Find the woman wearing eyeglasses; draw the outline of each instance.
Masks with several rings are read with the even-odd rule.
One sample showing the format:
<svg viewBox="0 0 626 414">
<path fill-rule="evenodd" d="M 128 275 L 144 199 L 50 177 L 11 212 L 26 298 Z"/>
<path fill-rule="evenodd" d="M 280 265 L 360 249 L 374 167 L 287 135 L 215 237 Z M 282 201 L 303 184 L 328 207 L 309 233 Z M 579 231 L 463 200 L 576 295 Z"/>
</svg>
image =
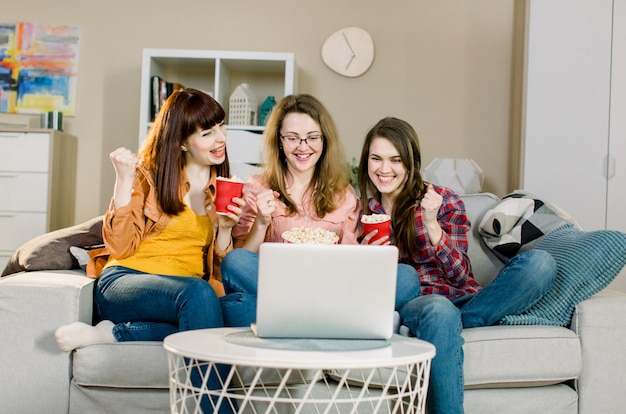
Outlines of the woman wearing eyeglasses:
<svg viewBox="0 0 626 414">
<path fill-rule="evenodd" d="M 286 96 L 274 107 L 267 124 L 263 146 L 265 166 L 262 174 L 251 177 L 245 187 L 244 194 L 246 203 L 238 223 L 232 230 L 236 249 L 227 254 L 222 263 L 222 279 L 227 295 L 221 299 L 224 318 L 226 326 L 248 326 L 255 321 L 259 246 L 264 242 L 283 242 L 282 233 L 295 227 L 320 228 L 334 232 L 339 237 L 338 244 L 356 244 L 360 209 L 360 202 L 346 175 L 344 152 L 332 117 L 322 103 L 310 94 Z M 419 278 L 412 268 L 405 266 L 398 272 L 399 284 L 403 286 L 399 300 L 404 303 L 419 295 Z"/>
<path fill-rule="evenodd" d="M 263 147 L 265 164 L 263 173 L 250 178 L 245 190 L 247 206 L 244 210 L 239 224 L 232 230 L 236 246 L 258 253 L 261 242 L 282 242 L 281 233 L 294 227 L 318 227 L 337 233 L 340 243 L 356 244 L 357 223 L 359 216 L 360 202 L 349 182 L 345 170 L 345 156 L 333 120 L 324 106 L 313 95 L 288 95 L 276 105 L 271 114 L 266 127 Z"/>
</svg>

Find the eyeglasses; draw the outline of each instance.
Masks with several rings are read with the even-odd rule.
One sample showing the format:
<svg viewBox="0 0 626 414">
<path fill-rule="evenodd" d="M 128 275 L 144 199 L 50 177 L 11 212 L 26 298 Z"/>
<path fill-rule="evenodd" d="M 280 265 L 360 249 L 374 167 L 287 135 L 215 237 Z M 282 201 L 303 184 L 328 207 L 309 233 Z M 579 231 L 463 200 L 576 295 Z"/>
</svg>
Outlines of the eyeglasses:
<svg viewBox="0 0 626 414">
<path fill-rule="evenodd" d="M 288 135 L 283 137 L 281 134 L 281 138 L 285 141 L 285 146 L 293 148 L 299 146 L 303 142 L 308 145 L 312 147 L 319 145 L 322 141 L 324 135 L 312 135 L 305 138 L 301 138 L 297 136 Z"/>
</svg>

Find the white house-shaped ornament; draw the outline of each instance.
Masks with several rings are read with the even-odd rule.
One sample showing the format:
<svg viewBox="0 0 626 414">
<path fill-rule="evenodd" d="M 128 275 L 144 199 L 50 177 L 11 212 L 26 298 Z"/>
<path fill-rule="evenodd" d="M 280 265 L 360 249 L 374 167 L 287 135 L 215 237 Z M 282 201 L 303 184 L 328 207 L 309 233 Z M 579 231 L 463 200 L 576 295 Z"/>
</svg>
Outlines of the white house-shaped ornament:
<svg viewBox="0 0 626 414">
<path fill-rule="evenodd" d="M 230 97 L 229 106 L 229 125 L 257 125 L 258 101 L 255 95 L 247 83 L 239 84 Z"/>
</svg>

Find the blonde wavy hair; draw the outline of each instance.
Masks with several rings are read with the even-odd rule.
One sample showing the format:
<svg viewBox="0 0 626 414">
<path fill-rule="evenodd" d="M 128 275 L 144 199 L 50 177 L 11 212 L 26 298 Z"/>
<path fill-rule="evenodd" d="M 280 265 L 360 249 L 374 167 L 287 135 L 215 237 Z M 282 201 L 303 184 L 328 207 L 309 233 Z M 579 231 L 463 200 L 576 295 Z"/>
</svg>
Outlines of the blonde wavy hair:
<svg viewBox="0 0 626 414">
<path fill-rule="evenodd" d="M 294 215 L 298 213 L 297 206 L 286 190 L 286 180 L 287 168 L 286 157 L 281 142 L 280 131 L 284 119 L 288 113 L 300 113 L 307 114 L 320 125 L 323 142 L 323 149 L 320 157 L 315 166 L 313 177 L 306 191 L 306 195 L 311 197 L 318 217 L 323 217 L 338 207 L 346 193 L 346 188 L 350 185 L 346 170 L 346 160 L 344 150 L 340 142 L 334 121 L 322 103 L 313 96 L 305 94 L 287 96 L 278 102 L 272 111 L 266 126 L 264 138 L 263 151 L 265 164 L 263 176 L 268 186 L 280 193 L 280 200 L 284 203 L 289 214 Z"/>
</svg>

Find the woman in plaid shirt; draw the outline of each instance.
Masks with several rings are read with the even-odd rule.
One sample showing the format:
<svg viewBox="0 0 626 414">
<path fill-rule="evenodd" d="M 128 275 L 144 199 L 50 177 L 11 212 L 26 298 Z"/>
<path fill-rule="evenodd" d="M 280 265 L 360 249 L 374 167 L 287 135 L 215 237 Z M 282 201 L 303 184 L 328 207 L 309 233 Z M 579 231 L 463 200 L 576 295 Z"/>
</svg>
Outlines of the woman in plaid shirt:
<svg viewBox="0 0 626 414">
<path fill-rule="evenodd" d="M 417 133 L 408 123 L 400 119 L 388 117 L 379 121 L 367 134 L 360 159 L 358 182 L 361 196 L 370 198 L 363 205 L 363 214 L 390 214 L 392 225 L 391 242 L 400 249 L 400 262 L 413 266 L 421 277 L 422 295 L 398 309 L 403 323 L 412 334 L 435 345 L 437 354 L 432 363 L 427 405 L 429 414 L 446 413 L 463 413 L 463 340 L 460 334 L 463 328 L 494 325 L 505 316 L 522 312 L 528 309 L 540 299 L 553 283 L 556 276 L 556 266 L 553 258 L 544 251 L 534 250 L 519 254 L 508 261 L 495 280 L 483 288 L 474 280 L 467 251 L 468 245 L 466 234 L 471 229 L 463 201 L 452 190 L 424 182 L 421 176 L 421 155 Z M 376 232 L 372 232 L 364 236 L 363 243 L 367 244 Z"/>
</svg>

